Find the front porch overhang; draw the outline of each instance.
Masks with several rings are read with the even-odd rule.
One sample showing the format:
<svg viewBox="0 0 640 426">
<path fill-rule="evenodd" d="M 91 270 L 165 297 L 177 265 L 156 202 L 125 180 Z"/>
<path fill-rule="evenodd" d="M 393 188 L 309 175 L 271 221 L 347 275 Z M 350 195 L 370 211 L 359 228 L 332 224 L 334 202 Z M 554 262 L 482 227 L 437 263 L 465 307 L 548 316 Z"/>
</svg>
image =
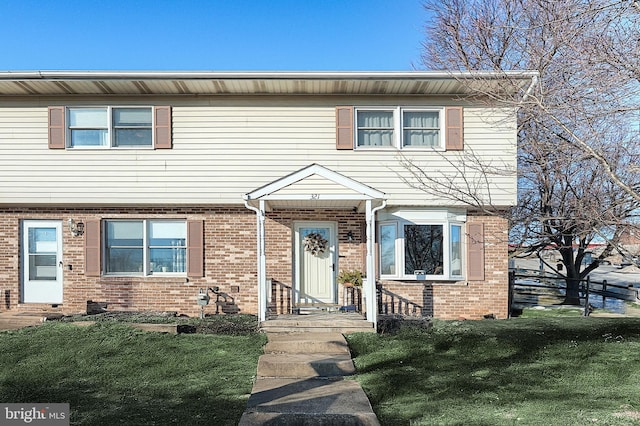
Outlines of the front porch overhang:
<svg viewBox="0 0 640 426">
<path fill-rule="evenodd" d="M 315 163 L 256 189 L 249 193 L 245 194 L 244 199 L 254 207 L 258 207 L 260 201 L 264 201 L 267 209 L 310 208 L 327 208 L 350 209 L 356 207 L 359 211 L 364 212 L 365 201 L 369 200 L 379 204 L 385 199 L 385 194 L 371 187 L 325 167 Z"/>
<path fill-rule="evenodd" d="M 260 322 L 266 319 L 269 291 L 266 270 L 265 217 L 267 212 L 279 209 L 348 209 L 365 214 L 366 222 L 366 274 L 368 278 L 363 285 L 365 299 L 366 319 L 375 325 L 377 318 L 375 269 L 374 256 L 375 226 L 375 213 L 386 206 L 386 199 L 384 193 L 318 164 L 312 164 L 299 170 L 256 189 L 244 195 L 246 207 L 256 212 L 257 221 L 258 285 L 258 310 Z"/>
</svg>

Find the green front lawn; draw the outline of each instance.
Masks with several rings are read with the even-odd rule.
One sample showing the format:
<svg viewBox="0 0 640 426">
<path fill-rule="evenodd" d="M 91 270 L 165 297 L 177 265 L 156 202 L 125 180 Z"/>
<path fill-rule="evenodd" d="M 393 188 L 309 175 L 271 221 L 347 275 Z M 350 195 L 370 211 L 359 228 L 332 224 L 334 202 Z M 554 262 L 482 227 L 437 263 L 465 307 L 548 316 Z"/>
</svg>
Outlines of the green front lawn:
<svg viewBox="0 0 640 426">
<path fill-rule="evenodd" d="M 118 323 L 100 323 L 90 326 L 81 326 L 56 322 L 22 330 L 0 333 L 0 402 L 69 402 L 72 411 L 71 423 L 81 425 L 174 425 L 236 425 L 246 405 L 256 371 L 257 360 L 266 341 L 265 336 L 254 333 L 233 336 L 204 334 L 177 335 L 142 332 Z"/>
<path fill-rule="evenodd" d="M 574 318 L 566 317 L 476 321 L 437 321 L 431 330 L 406 329 L 395 335 L 355 334 L 347 336 L 358 372 L 357 376 L 383 425 L 623 425 L 640 424 L 640 318 Z"/>
<path fill-rule="evenodd" d="M 640 318 L 566 318 L 520 318 L 509 320 L 466 321 L 437 321 L 431 330 L 404 329 L 396 335 L 352 334 L 348 339 L 358 371 L 357 378 L 369 396 L 382 425 L 623 425 L 640 424 Z M 252 331 L 231 336 L 204 334 L 172 335 L 138 331 L 118 322 L 102 322 L 88 327 L 55 322 L 23 330 L 0 333 L 0 402 L 69 402 L 72 410 L 72 424 L 181 425 L 235 425 L 244 411 L 265 337 Z"/>
</svg>

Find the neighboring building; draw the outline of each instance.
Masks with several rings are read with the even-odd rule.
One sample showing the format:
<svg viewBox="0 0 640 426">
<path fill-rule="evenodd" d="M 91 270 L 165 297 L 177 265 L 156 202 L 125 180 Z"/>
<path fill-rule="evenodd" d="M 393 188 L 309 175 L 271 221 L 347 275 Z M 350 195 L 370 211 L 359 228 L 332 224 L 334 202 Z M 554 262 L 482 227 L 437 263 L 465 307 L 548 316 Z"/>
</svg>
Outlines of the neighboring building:
<svg viewBox="0 0 640 426">
<path fill-rule="evenodd" d="M 620 244 L 624 254 L 610 257 L 615 261 L 624 264 L 631 263 L 640 266 L 640 227 L 637 225 L 628 225 L 622 227 L 622 230 L 620 238 Z"/>
<path fill-rule="evenodd" d="M 508 294 L 507 222 L 409 187 L 400 176 L 411 177 L 400 162 L 400 153 L 432 170 L 450 171 L 466 149 L 477 157 L 516 168 L 516 117 L 514 108 L 498 108 L 463 100 L 470 74 L 431 72 L 8 72 L 0 73 L 0 285 L 3 310 L 55 310 L 65 313 L 85 312 L 89 301 L 104 303 L 112 310 L 176 311 L 193 316 L 201 312 L 195 298 L 200 289 L 218 286 L 225 303 L 208 305 L 205 310 L 258 314 L 264 320 L 283 291 L 293 295 L 292 304 L 343 304 L 343 290 L 335 278 L 340 270 L 360 269 L 368 275 L 363 287 L 366 319 L 375 322 L 377 311 L 410 313 L 445 318 L 480 318 L 487 313 L 506 318 Z M 516 204 L 516 176 L 491 176 L 492 206 L 505 209 Z M 513 73 L 525 90 L 532 82 L 532 73 Z M 485 72 L 489 86 L 501 76 Z"/>
</svg>

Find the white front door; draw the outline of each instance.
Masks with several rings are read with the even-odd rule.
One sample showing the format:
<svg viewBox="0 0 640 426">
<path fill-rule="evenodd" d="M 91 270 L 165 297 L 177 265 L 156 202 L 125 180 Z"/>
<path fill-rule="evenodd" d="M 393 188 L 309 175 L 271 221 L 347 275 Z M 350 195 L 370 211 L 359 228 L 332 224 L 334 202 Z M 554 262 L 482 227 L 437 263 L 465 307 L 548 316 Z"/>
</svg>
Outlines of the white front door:
<svg viewBox="0 0 640 426">
<path fill-rule="evenodd" d="M 63 285 L 62 278 L 63 274 L 62 253 L 62 221 L 47 221 L 29 220 L 23 222 L 22 261 L 22 303 L 36 303 L 59 304 L 63 302 Z"/>
<path fill-rule="evenodd" d="M 335 275 L 336 253 L 336 227 L 334 222 L 301 222 L 295 224 L 295 246 L 294 250 L 296 270 L 296 301 L 300 303 L 336 303 Z"/>
</svg>

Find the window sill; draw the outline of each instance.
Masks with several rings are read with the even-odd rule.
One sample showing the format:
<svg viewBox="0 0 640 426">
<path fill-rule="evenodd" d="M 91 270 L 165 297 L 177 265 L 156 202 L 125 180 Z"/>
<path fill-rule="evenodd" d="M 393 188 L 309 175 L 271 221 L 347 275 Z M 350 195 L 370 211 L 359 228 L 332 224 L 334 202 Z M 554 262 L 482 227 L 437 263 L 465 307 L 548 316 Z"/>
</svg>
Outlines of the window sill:
<svg viewBox="0 0 640 426">
<path fill-rule="evenodd" d="M 161 278 L 165 279 L 167 278 L 186 279 L 187 275 L 184 273 L 156 273 L 147 275 L 137 274 L 103 274 L 101 278 L 108 279 L 120 279 L 118 278 L 126 279 L 137 278 L 142 279 L 157 278 Z"/>
<path fill-rule="evenodd" d="M 401 148 L 401 151 L 408 151 L 429 152 L 444 152 L 447 150 L 446 149 L 440 146 L 436 147 L 430 147 L 410 146 L 405 146 Z"/>
<path fill-rule="evenodd" d="M 109 151 L 113 150 L 120 151 L 143 150 L 154 150 L 154 147 L 145 145 L 146 146 L 134 146 L 120 147 L 98 146 L 92 147 L 88 146 L 76 147 L 67 147 L 66 150 L 69 151 Z"/>
<path fill-rule="evenodd" d="M 398 148 L 394 146 L 356 146 L 355 150 L 358 151 L 398 151 Z"/>
<path fill-rule="evenodd" d="M 380 280 L 391 281 L 414 282 L 419 283 L 421 282 L 426 283 L 433 284 L 441 282 L 446 284 L 460 282 L 465 281 L 464 277 L 454 277 L 432 276 L 428 276 L 423 279 L 418 279 L 412 276 L 402 277 L 392 276 L 380 276 Z"/>
<path fill-rule="evenodd" d="M 445 148 L 440 146 L 438 147 L 431 147 L 409 146 L 405 146 L 401 148 L 397 148 L 396 146 L 375 146 L 371 147 L 363 146 L 356 146 L 355 151 L 360 151 L 367 152 L 371 151 L 378 152 L 378 151 L 385 152 L 391 151 L 398 152 L 396 151 L 418 152 L 446 152 Z"/>
</svg>

